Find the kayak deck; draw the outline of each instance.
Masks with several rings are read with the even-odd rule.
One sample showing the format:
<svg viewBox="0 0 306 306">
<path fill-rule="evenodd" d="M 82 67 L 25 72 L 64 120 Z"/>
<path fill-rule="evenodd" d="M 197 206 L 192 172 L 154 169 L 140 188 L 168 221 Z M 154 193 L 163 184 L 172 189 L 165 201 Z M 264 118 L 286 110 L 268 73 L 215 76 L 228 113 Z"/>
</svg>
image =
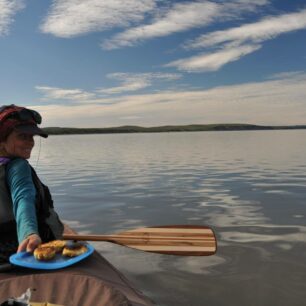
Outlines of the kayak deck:
<svg viewBox="0 0 306 306">
<path fill-rule="evenodd" d="M 19 296 L 29 288 L 37 289 L 32 294 L 31 301 L 38 302 L 46 302 L 68 306 L 101 306 L 105 305 L 110 306 L 124 305 L 147 306 L 154 305 L 152 301 L 146 297 L 139 291 L 134 288 L 121 272 L 120 272 L 103 257 L 96 250 L 92 255 L 80 262 L 70 267 L 60 270 L 55 270 L 48 272 L 40 270 L 35 270 L 17 267 L 8 272 L 0 273 L 0 304 L 11 297 L 15 297 Z M 72 232 L 68 227 L 64 233 Z"/>
</svg>

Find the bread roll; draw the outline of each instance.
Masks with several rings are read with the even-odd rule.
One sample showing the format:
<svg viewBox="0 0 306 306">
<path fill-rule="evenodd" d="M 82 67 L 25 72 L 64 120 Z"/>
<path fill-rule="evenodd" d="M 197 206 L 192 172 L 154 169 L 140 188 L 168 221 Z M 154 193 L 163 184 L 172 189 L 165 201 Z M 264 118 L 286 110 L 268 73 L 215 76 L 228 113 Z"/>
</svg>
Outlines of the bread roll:
<svg viewBox="0 0 306 306">
<path fill-rule="evenodd" d="M 77 243 L 74 244 L 70 244 L 65 246 L 62 252 L 62 254 L 63 256 L 72 257 L 78 256 L 88 251 L 87 247 L 83 244 Z"/>
<path fill-rule="evenodd" d="M 56 253 L 56 250 L 52 247 L 39 247 L 35 249 L 33 254 L 36 259 L 40 261 L 47 261 L 51 260 L 55 257 Z"/>
<path fill-rule="evenodd" d="M 66 241 L 64 240 L 52 240 L 54 241 L 50 241 L 46 243 L 41 244 L 40 248 L 41 247 L 53 247 L 55 249 L 56 253 L 58 253 L 62 252 L 62 251 L 66 244 Z"/>
</svg>

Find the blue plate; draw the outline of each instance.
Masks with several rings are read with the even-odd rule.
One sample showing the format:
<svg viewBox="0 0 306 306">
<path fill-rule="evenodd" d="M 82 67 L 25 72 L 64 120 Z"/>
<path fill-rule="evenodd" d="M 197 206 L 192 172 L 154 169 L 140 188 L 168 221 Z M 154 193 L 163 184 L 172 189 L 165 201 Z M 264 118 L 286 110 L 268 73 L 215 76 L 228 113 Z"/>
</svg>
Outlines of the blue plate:
<svg viewBox="0 0 306 306">
<path fill-rule="evenodd" d="M 10 256 L 10 261 L 12 264 L 28 268 L 37 269 L 51 270 L 56 269 L 60 269 L 74 264 L 84 259 L 90 255 L 94 252 L 94 248 L 90 244 L 86 244 L 88 251 L 78 256 L 72 258 L 63 256 L 60 254 L 56 254 L 55 258 L 49 261 L 39 261 L 34 257 L 32 253 L 26 252 L 22 252 L 14 254 Z"/>
</svg>

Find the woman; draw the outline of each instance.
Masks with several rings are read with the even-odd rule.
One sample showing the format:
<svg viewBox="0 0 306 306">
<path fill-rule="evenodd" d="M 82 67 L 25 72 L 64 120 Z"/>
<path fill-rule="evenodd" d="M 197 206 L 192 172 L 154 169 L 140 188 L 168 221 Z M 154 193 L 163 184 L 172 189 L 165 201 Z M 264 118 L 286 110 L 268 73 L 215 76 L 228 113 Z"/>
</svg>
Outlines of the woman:
<svg viewBox="0 0 306 306">
<path fill-rule="evenodd" d="M 38 135 L 46 138 L 48 135 L 41 130 L 38 126 L 41 122 L 41 117 L 38 112 L 26 108 L 13 105 L 5 105 L 0 108 L 0 255 L 8 257 L 11 253 L 25 251 L 32 252 L 40 243 L 54 239 L 60 239 L 63 231 L 63 226 L 53 208 L 53 202 L 49 191 L 47 187 L 41 183 L 34 170 L 27 161 L 31 157 L 31 152 L 34 146 L 34 135 Z"/>
</svg>

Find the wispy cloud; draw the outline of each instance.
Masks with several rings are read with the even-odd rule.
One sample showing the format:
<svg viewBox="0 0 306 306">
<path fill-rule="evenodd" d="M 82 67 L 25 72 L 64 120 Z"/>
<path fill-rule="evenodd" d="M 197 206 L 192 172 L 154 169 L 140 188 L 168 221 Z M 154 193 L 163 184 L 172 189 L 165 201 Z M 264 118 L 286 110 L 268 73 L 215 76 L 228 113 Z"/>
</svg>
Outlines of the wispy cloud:
<svg viewBox="0 0 306 306">
<path fill-rule="evenodd" d="M 267 77 L 267 79 L 289 79 L 296 80 L 301 78 L 304 79 L 305 77 L 305 72 L 303 71 L 293 71 L 291 72 L 283 72 L 275 74 L 272 75 Z"/>
<path fill-rule="evenodd" d="M 235 122 L 272 125 L 285 124 L 306 124 L 306 73 L 282 73 L 275 79 L 258 82 L 216 87 L 211 89 L 194 91 L 165 91 L 152 94 L 131 95 L 109 98 L 92 99 L 85 102 L 81 100 L 72 105 L 54 105 L 43 105 L 34 107 L 43 113 L 45 126 L 70 126 L 91 127 L 104 126 L 122 125 L 126 123 L 147 126 L 170 124 L 211 123 L 222 123 Z"/>
<path fill-rule="evenodd" d="M 123 32 L 116 35 L 110 39 L 105 41 L 101 45 L 103 49 L 114 49 L 126 46 L 132 46 L 141 41 L 158 37 L 166 36 L 175 33 L 189 30 L 189 29 L 197 27 L 202 27 L 216 21 L 234 19 L 241 15 L 241 13 L 248 11 L 253 11 L 257 7 L 267 4 L 269 1 L 264 0 L 255 2 L 253 1 L 237 1 L 221 3 L 206 1 L 197 1 L 181 3 L 176 4 L 166 9 L 162 9 L 155 17 L 152 23 L 131 28 Z"/>
<path fill-rule="evenodd" d="M 66 89 L 53 87 L 43 86 L 36 86 L 35 88 L 39 91 L 44 94 L 43 100 L 71 100 L 77 102 L 85 102 L 95 97 L 96 96 L 92 93 L 87 92 L 80 89 Z"/>
<path fill-rule="evenodd" d="M 23 0 L 0 0 L 0 36 L 8 34 L 9 30 L 9 27 L 14 20 L 14 16 L 19 10 L 23 9 L 25 5 Z"/>
<path fill-rule="evenodd" d="M 195 40 L 185 44 L 185 48 L 189 49 L 212 48 L 217 48 L 216 51 L 209 53 L 209 52 L 188 58 L 174 61 L 165 66 L 175 67 L 180 70 L 192 72 L 197 72 L 212 71 L 220 69 L 222 66 L 230 62 L 236 61 L 242 57 L 255 51 L 261 48 L 264 41 L 272 39 L 282 34 L 300 30 L 306 29 L 306 10 L 301 10 L 303 11 L 277 16 L 267 17 L 260 21 L 255 23 L 242 25 L 242 26 L 220 31 L 215 31 L 201 36 Z"/>
<path fill-rule="evenodd" d="M 153 20 L 150 23 L 146 21 L 145 25 L 137 26 L 121 33 L 102 43 L 103 48 L 110 49 L 133 45 L 139 41 L 169 35 L 173 33 L 184 31 L 196 27 L 203 26 L 215 21 L 237 18 L 241 13 L 246 12 L 254 11 L 260 6 L 266 5 L 271 0 L 259 0 L 255 2 L 251 0 L 238 0 L 223 3 L 203 0 L 189 1 L 170 5 L 169 1 L 149 0 L 114 0 L 110 1 L 90 0 L 54 0 L 48 13 L 41 26 L 42 32 L 51 34 L 59 37 L 68 38 L 92 32 L 103 31 L 114 28 L 129 27 L 141 22 L 148 16 Z"/>
<path fill-rule="evenodd" d="M 255 51 L 259 49 L 261 45 L 241 45 L 243 46 L 238 46 L 234 48 L 226 48 L 222 50 L 213 53 L 207 54 L 203 54 L 197 55 L 186 59 L 176 60 L 164 66 L 168 67 L 176 67 L 178 70 L 190 72 L 196 72 L 215 71 L 219 69 L 224 65 L 230 62 L 238 60 L 239 58 Z"/>
<path fill-rule="evenodd" d="M 201 36 L 193 42 L 189 44 L 188 48 L 195 48 L 215 46 L 224 43 L 232 43 L 239 44 L 250 41 L 254 43 L 258 43 L 272 39 L 282 34 L 306 28 L 306 9 L 299 12 L 286 14 L 278 16 L 266 17 L 262 20 L 258 22 L 250 24 L 246 24 L 241 26 L 221 31 L 217 31 Z"/>
<path fill-rule="evenodd" d="M 126 30 L 126 31 L 116 35 L 112 38 L 103 42 L 101 46 L 105 49 L 114 49 L 126 46 L 132 46 L 140 41 L 157 37 L 167 36 L 173 33 L 187 30 L 191 28 L 206 24 L 212 21 L 218 13 L 220 5 L 206 1 L 204 2 L 195 2 L 179 4 L 176 4 L 158 17 L 156 19 L 153 23 L 136 27 Z"/>
<path fill-rule="evenodd" d="M 102 88 L 97 90 L 98 93 L 107 94 L 115 94 L 124 92 L 128 92 L 135 91 L 146 88 L 151 86 L 153 82 L 157 80 L 170 81 L 179 79 L 181 76 L 180 74 L 162 73 L 140 73 L 136 74 L 126 73 L 113 73 L 108 75 L 108 78 L 118 80 L 123 85 L 109 88 Z"/>
<path fill-rule="evenodd" d="M 141 21 L 146 13 L 154 9 L 155 5 L 155 0 L 128 0 L 130 1 L 120 0 L 103 1 L 99 0 L 54 0 L 50 10 L 41 27 L 42 32 L 52 34 L 58 37 L 68 38 L 96 31 L 101 31 L 115 27 L 126 27 L 132 23 Z"/>
<path fill-rule="evenodd" d="M 62 104 L 61 101 L 70 101 L 70 104 L 95 103 L 112 103 L 116 100 L 108 99 L 104 99 L 105 95 L 121 94 L 127 92 L 131 92 L 140 90 L 151 86 L 158 81 L 169 81 L 178 80 L 182 75 L 175 73 L 122 73 L 111 73 L 106 77 L 121 82 L 120 86 L 105 88 L 98 88 L 91 92 L 85 91 L 83 89 L 75 88 L 62 88 L 46 86 L 37 86 L 34 88 L 43 94 L 42 101 L 57 101 L 57 103 Z"/>
</svg>

